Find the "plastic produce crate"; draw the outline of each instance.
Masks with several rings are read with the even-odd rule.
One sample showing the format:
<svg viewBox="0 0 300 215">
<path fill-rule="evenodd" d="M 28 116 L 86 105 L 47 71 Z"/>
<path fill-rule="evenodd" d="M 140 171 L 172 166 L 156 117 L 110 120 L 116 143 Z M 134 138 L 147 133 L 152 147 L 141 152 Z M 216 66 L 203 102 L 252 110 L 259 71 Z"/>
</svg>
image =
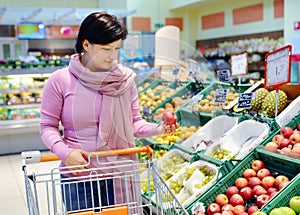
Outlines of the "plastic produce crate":
<svg viewBox="0 0 300 215">
<path fill-rule="evenodd" d="M 147 89 L 152 88 L 161 82 L 161 80 L 160 79 L 152 78 L 147 78 L 137 84 L 138 93 L 142 93 L 146 91 Z"/>
<path fill-rule="evenodd" d="M 157 168 L 160 173 L 160 175 L 171 189 L 174 189 L 171 184 L 172 180 L 176 182 L 187 173 L 188 169 L 190 170 L 194 167 L 207 167 L 205 171 L 207 171 L 214 176 L 210 176 L 209 182 L 204 185 L 200 186 L 202 187 L 193 186 L 201 182 L 204 178 L 203 174 L 196 170 L 190 176 L 189 180 L 184 180 L 179 192 L 174 190 L 176 197 L 180 200 L 182 204 L 186 207 L 197 198 L 202 193 L 203 193 L 216 183 L 219 179 L 229 173 L 225 166 L 218 166 L 207 161 L 199 159 L 197 160 L 193 159 L 193 156 L 178 149 L 170 149 L 162 158 L 157 161 Z M 148 200 L 150 200 L 155 207 L 155 199 L 154 192 L 149 194 L 144 192 L 142 196 Z M 188 191 L 190 195 L 186 196 L 186 191 Z M 175 158 L 175 161 L 173 156 L 180 156 Z M 162 207 L 166 207 L 163 204 Z"/>
<path fill-rule="evenodd" d="M 237 125 L 237 122 L 238 118 L 225 115 L 221 115 L 216 117 L 212 119 L 190 137 L 184 141 L 175 145 L 180 149 L 190 151 L 190 153 L 197 153 L 195 152 L 200 151 L 212 140 L 218 139 L 220 138 L 228 131 L 236 125 Z"/>
<path fill-rule="evenodd" d="M 232 102 L 236 104 L 237 100 L 238 93 L 242 93 L 246 91 L 248 88 L 252 86 L 251 84 L 247 84 L 233 85 L 225 83 L 213 83 L 207 87 L 202 91 L 198 94 L 200 100 L 198 102 L 194 103 L 188 103 L 182 107 L 181 113 L 179 114 L 185 114 L 190 112 L 194 113 L 198 112 L 199 114 L 199 118 L 203 123 L 203 124 L 207 122 L 213 117 L 215 112 L 221 111 Z M 220 104 L 216 106 L 213 104 L 214 96 L 214 92 L 218 89 L 228 89 L 230 95 L 226 97 L 227 103 L 221 104 Z M 184 118 L 184 115 L 180 117 Z"/>
<path fill-rule="evenodd" d="M 290 182 L 284 186 L 288 186 L 293 182 L 293 178 L 299 175 L 300 164 L 300 160 L 293 160 L 286 157 L 282 156 L 256 148 L 236 165 L 236 167 L 230 171 L 227 175 L 217 182 L 208 190 L 204 193 L 187 207 L 188 212 L 193 215 L 193 211 L 198 207 L 200 203 L 204 203 L 205 209 L 209 204 L 214 202 L 217 195 L 221 193 L 225 193 L 227 188 L 234 185 L 235 180 L 243 175 L 244 170 L 251 167 L 252 162 L 257 159 L 262 161 L 265 163 L 265 167 L 269 169 L 272 172 L 277 175 L 282 174 L 286 176 L 290 179 Z M 269 200 L 269 203 L 273 199 L 280 195 L 280 191 L 282 191 L 286 188 L 283 188 Z"/>
<path fill-rule="evenodd" d="M 207 156 L 211 157 L 211 162 L 217 164 L 220 162 L 228 163 L 226 164 L 232 169 L 237 162 L 226 162 L 234 159 L 241 160 L 252 150 L 258 145 L 267 137 L 269 128 L 267 124 L 259 122 L 252 120 L 244 120 L 234 126 L 220 137 L 214 138 L 216 139 L 211 139 L 211 143 L 199 153 L 203 153 L 206 157 Z"/>
<path fill-rule="evenodd" d="M 272 198 L 269 203 L 260 209 L 260 211 L 269 214 L 272 209 L 277 208 L 283 206 L 289 206 L 289 201 L 292 197 L 296 196 L 300 196 L 300 174 L 298 174 L 290 183 L 290 184 L 283 189 L 280 193 L 280 194 L 275 197 L 277 198 Z"/>
<path fill-rule="evenodd" d="M 297 128 L 298 124 L 300 124 L 300 111 L 296 116 L 285 125 L 283 126 L 287 126 L 293 129 L 293 130 Z M 261 142 L 260 147 L 263 148 L 265 147 L 267 143 L 271 142 L 274 136 L 280 133 L 280 128 L 281 130 L 280 126 L 279 128 L 271 133 L 265 140 Z M 273 153 L 275 153 L 288 156 L 289 157 L 292 159 L 300 159 L 300 155 L 290 152 L 285 152 L 281 150 L 272 150 Z"/>
</svg>

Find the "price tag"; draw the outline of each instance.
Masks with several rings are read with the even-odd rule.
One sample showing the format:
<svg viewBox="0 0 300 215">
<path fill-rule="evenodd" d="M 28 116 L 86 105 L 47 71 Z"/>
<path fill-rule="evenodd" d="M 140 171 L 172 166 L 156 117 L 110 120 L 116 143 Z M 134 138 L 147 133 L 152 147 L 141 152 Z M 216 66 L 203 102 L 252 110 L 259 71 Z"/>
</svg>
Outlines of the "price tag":
<svg viewBox="0 0 300 215">
<path fill-rule="evenodd" d="M 143 115 L 146 117 L 150 117 L 152 114 L 152 109 L 148 107 L 144 106 L 142 107 Z"/>
<path fill-rule="evenodd" d="M 189 104 L 189 106 L 195 106 L 198 102 L 199 101 L 203 98 L 203 94 L 197 94 L 199 95 L 195 95 L 190 99 Z"/>
<path fill-rule="evenodd" d="M 229 82 L 230 72 L 230 70 L 217 70 L 217 79 L 221 82 Z"/>
<path fill-rule="evenodd" d="M 243 54 L 236 55 L 232 55 L 231 58 L 231 70 L 232 76 L 238 76 L 247 74 L 248 70 L 248 61 L 247 59 L 248 55 L 247 53 L 243 53 Z"/>
<path fill-rule="evenodd" d="M 251 92 L 249 93 L 243 93 L 239 94 L 238 99 L 238 104 L 237 108 L 240 109 L 244 108 L 245 109 L 251 108 L 252 101 L 255 95 L 255 93 Z"/>
<path fill-rule="evenodd" d="M 283 84 L 289 83 L 290 81 L 291 59 L 291 45 L 288 45 L 283 47 L 272 52 L 266 54 L 265 61 L 265 87 L 278 87 Z"/>
<path fill-rule="evenodd" d="M 175 75 L 176 76 L 179 72 L 181 68 L 180 66 L 175 66 L 173 69 L 173 75 Z"/>
<path fill-rule="evenodd" d="M 216 89 L 214 98 L 214 102 L 220 104 L 222 104 L 226 102 L 226 98 L 229 92 L 229 89 Z"/>
</svg>

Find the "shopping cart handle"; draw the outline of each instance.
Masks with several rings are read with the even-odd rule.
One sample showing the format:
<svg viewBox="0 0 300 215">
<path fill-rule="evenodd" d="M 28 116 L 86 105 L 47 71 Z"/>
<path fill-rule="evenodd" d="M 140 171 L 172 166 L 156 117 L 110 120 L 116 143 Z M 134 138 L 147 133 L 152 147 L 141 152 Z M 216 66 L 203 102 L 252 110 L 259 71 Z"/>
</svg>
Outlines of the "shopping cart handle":
<svg viewBox="0 0 300 215">
<path fill-rule="evenodd" d="M 148 145 L 144 146 L 131 148 L 122 149 L 110 150 L 94 152 L 90 152 L 86 154 L 86 156 L 90 156 L 91 158 L 100 157 L 111 156 L 120 155 L 133 154 L 143 152 L 147 153 L 151 158 L 153 154 L 153 152 L 152 148 Z M 40 151 L 25 151 L 27 152 L 22 152 L 21 155 L 22 160 L 26 163 L 37 163 L 42 162 L 55 161 L 60 160 L 60 158 L 54 155 L 41 156 Z"/>
</svg>

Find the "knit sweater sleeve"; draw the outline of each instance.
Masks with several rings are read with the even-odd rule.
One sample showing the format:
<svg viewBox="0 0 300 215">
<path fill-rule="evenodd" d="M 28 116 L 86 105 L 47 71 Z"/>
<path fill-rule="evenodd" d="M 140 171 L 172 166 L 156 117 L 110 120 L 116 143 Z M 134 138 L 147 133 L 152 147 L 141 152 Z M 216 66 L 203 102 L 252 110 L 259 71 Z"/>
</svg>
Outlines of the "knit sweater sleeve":
<svg viewBox="0 0 300 215">
<path fill-rule="evenodd" d="M 135 83 L 132 87 L 131 91 L 132 97 L 133 98 L 131 108 L 132 108 L 133 120 L 133 125 L 135 137 L 141 138 L 148 137 L 155 135 L 157 135 L 157 133 L 156 128 L 157 128 L 159 124 L 154 123 L 150 123 L 143 120 L 140 114 L 140 108 L 138 98 L 138 94 L 137 89 Z"/>
<path fill-rule="evenodd" d="M 64 162 L 66 158 L 72 150 L 68 148 L 63 139 L 60 133 L 59 129 L 59 125 L 60 119 L 63 103 L 64 94 L 63 93 L 63 83 L 60 82 L 64 79 L 63 75 L 68 73 L 66 68 L 61 71 L 57 71 L 53 73 L 47 81 L 44 88 L 42 98 L 41 106 L 40 110 L 41 114 L 40 125 L 40 136 L 46 146 Z"/>
</svg>

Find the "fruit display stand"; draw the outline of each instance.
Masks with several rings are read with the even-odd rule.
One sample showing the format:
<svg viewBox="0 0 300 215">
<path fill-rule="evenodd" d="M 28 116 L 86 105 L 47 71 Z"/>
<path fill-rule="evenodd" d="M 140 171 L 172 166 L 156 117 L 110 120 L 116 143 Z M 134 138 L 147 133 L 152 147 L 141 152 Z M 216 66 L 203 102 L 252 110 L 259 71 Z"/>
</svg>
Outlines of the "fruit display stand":
<svg viewBox="0 0 300 215">
<path fill-rule="evenodd" d="M 284 187 L 284 188 L 280 193 L 280 194 L 270 200 L 270 202 L 262 207 L 260 211 L 266 213 L 266 214 L 270 214 L 271 211 L 276 208 L 284 207 L 288 207 L 297 210 L 294 212 L 298 212 L 295 214 L 299 214 L 300 212 L 300 205 L 299 198 L 295 201 L 294 205 L 291 205 L 290 202 L 291 199 L 296 196 L 300 197 L 300 174 L 298 174 L 288 185 Z M 289 214 L 281 212 L 281 214 Z"/>
<path fill-rule="evenodd" d="M 239 93 L 245 92 L 248 88 L 252 86 L 251 84 L 241 84 L 236 86 L 229 84 L 225 83 L 215 82 L 210 85 L 200 92 L 197 96 L 199 100 L 195 102 L 191 102 L 184 105 L 179 109 L 180 118 L 188 120 L 195 117 L 199 119 L 201 125 L 203 125 L 209 121 L 214 115 L 217 111 L 222 111 L 224 107 L 235 101 Z M 222 89 L 227 90 L 226 98 L 225 99 L 224 104 L 215 103 L 215 94 L 217 89 Z"/>
<path fill-rule="evenodd" d="M 296 116 L 285 125 L 272 133 L 261 143 L 259 147 L 264 148 L 264 149 L 269 151 L 272 153 L 274 153 L 289 157 L 291 159 L 296 159 L 300 160 L 300 125 L 299 127 L 300 121 L 300 111 Z"/>
<path fill-rule="evenodd" d="M 255 148 L 232 169 L 227 175 L 223 177 L 212 186 L 208 190 L 202 194 L 186 208 L 190 214 L 196 214 L 195 210 L 199 209 L 202 203 L 206 210 L 210 204 L 215 202 L 217 194 L 226 194 L 227 188 L 237 185 L 235 181 L 239 178 L 243 178 L 245 170 L 252 168 L 252 163 L 256 160 L 262 161 L 265 169 L 268 169 L 273 177 L 275 178 L 280 175 L 286 177 L 281 177 L 283 181 L 278 192 L 273 194 L 271 198 L 266 204 L 274 198 L 280 196 L 281 190 L 284 191 L 284 186 L 288 186 L 292 182 L 295 177 L 299 175 L 300 160 L 293 159 L 279 155 L 257 148 Z M 243 200 L 246 211 L 251 205 L 255 205 L 257 200 L 257 196 L 248 200 Z M 263 179 L 263 172 L 261 176 Z"/>
</svg>

